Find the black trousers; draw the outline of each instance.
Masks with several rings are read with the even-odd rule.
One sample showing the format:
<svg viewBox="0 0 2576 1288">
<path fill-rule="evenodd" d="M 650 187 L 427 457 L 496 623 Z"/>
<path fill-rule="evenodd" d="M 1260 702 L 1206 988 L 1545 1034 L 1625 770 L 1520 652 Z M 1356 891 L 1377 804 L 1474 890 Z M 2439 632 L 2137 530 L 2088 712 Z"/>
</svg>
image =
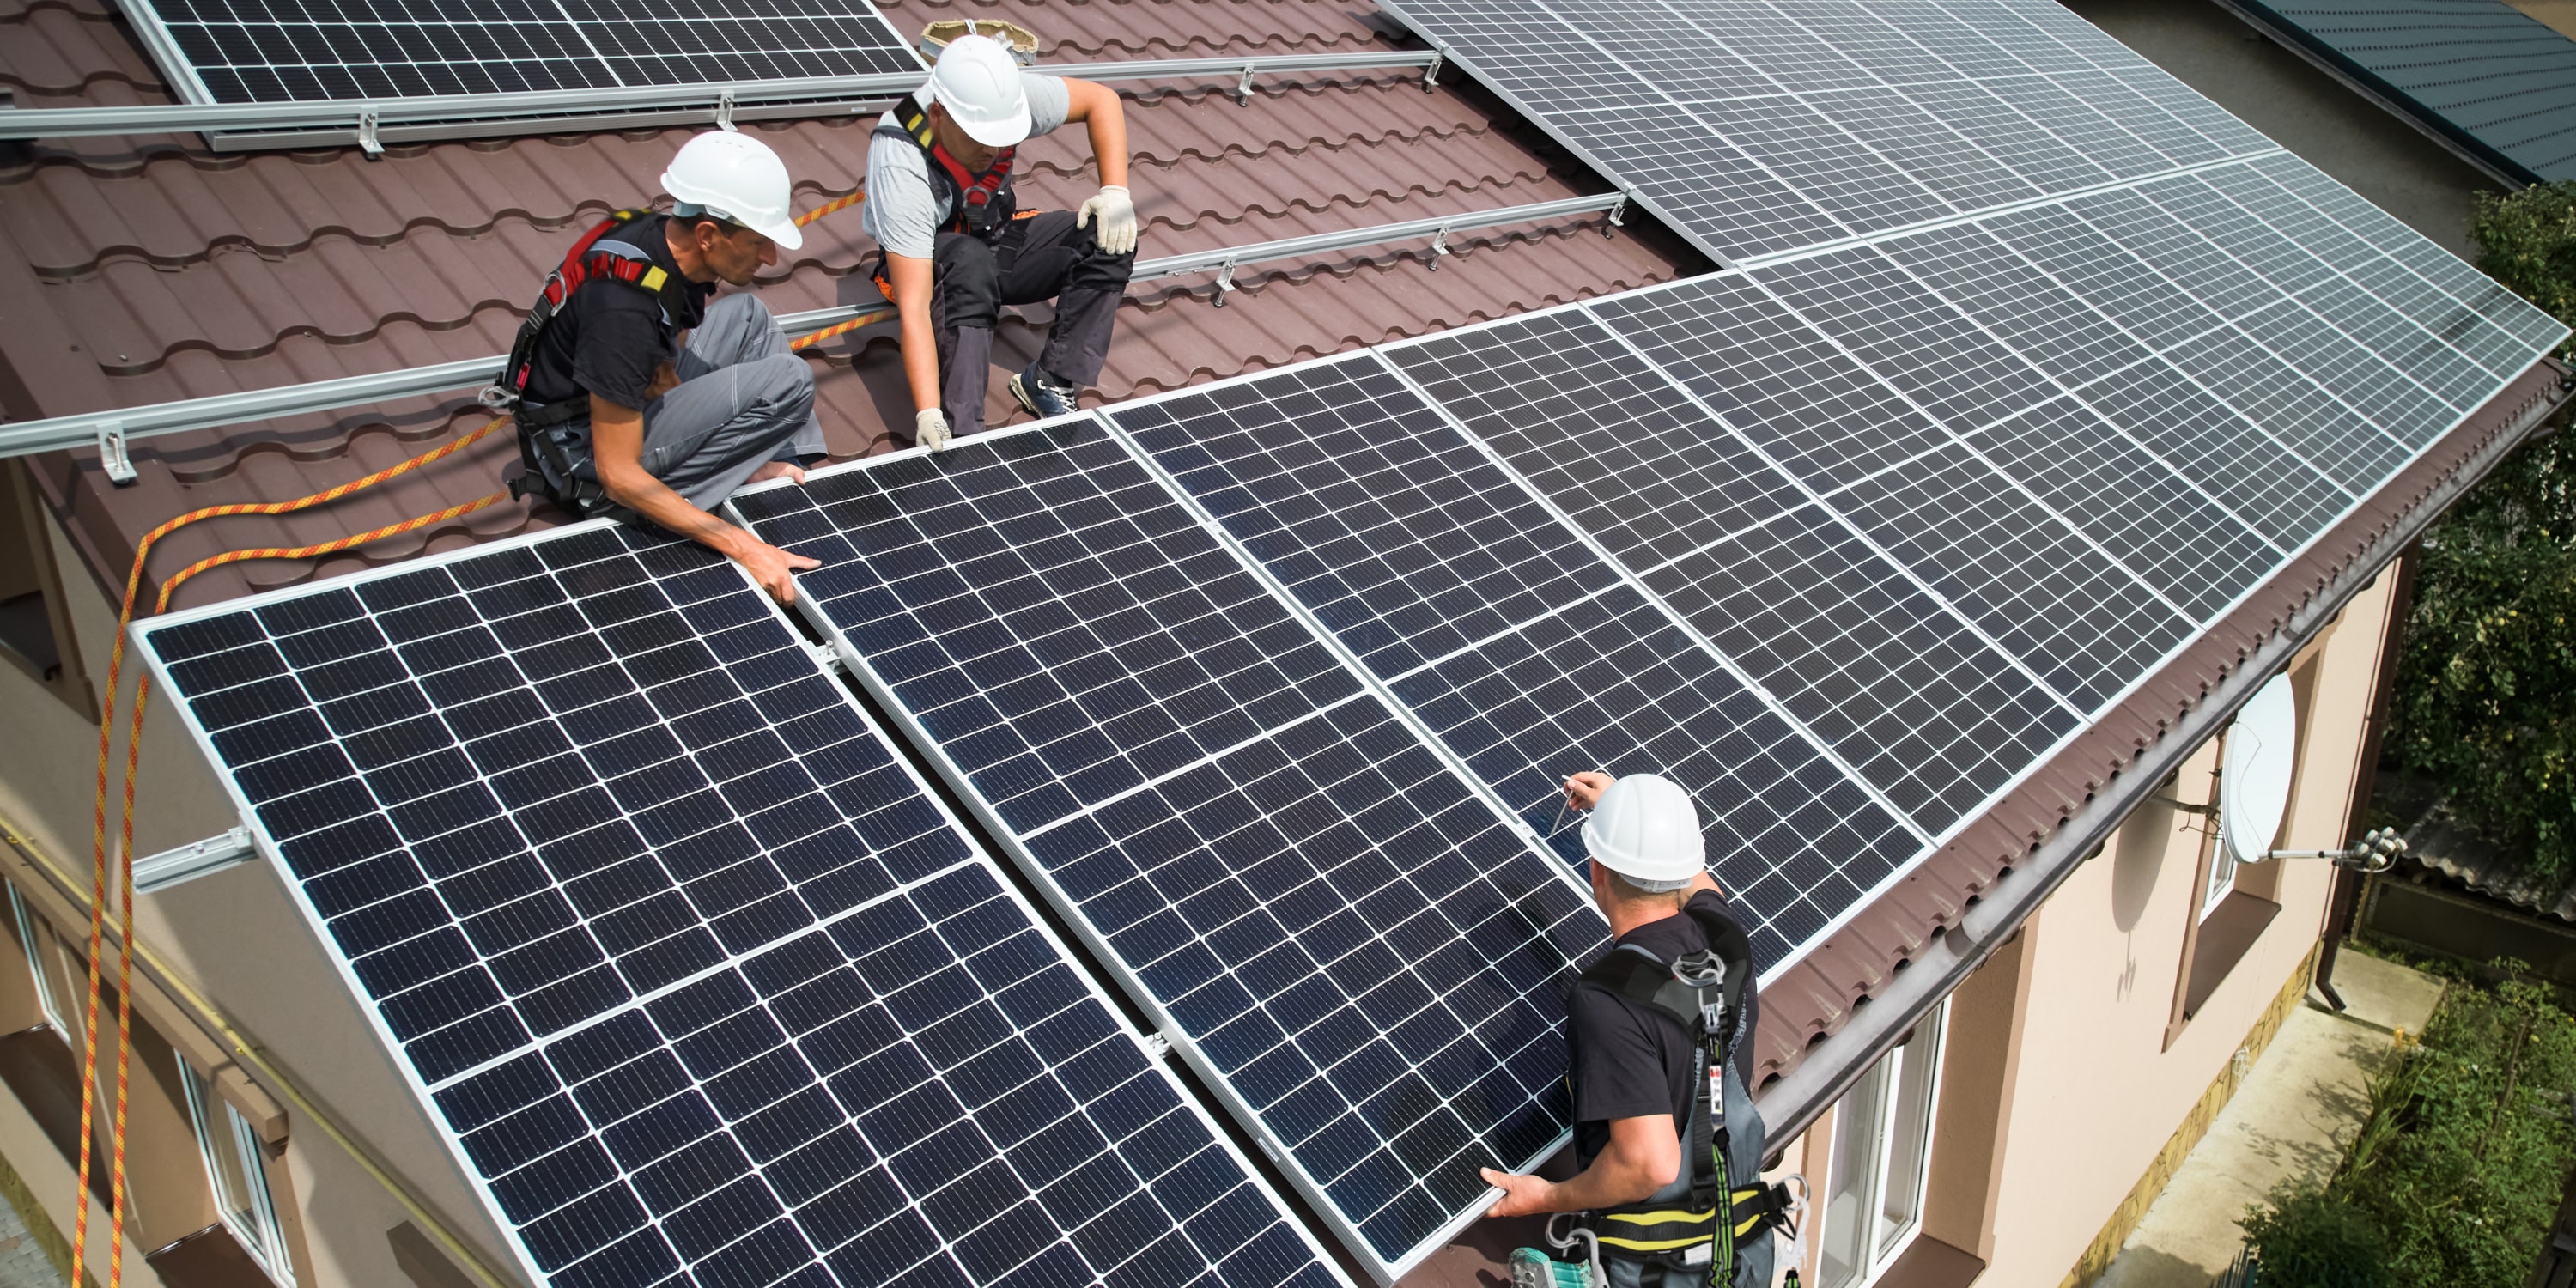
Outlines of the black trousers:
<svg viewBox="0 0 2576 1288">
<path fill-rule="evenodd" d="M 1075 212 L 1051 211 L 1007 223 L 991 241 L 961 233 L 939 232 L 935 243 L 932 318 L 940 359 L 943 407 L 954 435 L 983 431 L 993 332 L 1002 306 L 1055 300 L 1055 317 L 1038 364 L 1055 378 L 1079 387 L 1094 384 L 1105 362 L 1116 310 L 1132 271 L 1135 254 L 1110 255 L 1099 248 L 1094 227 L 1075 227 Z"/>
</svg>

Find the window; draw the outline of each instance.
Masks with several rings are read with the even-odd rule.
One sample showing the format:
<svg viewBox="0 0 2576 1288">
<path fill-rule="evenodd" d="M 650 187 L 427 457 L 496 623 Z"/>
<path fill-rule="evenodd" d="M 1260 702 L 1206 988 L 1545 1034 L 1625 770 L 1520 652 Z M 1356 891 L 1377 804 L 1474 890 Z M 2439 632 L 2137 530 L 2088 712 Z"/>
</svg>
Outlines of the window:
<svg viewBox="0 0 2576 1288">
<path fill-rule="evenodd" d="M 40 942 L 35 932 L 36 921 L 30 914 L 21 895 L 14 885 L 9 885 L 8 892 L 21 943 L 26 955 L 37 998 L 47 1022 L 64 1041 L 71 1042 L 69 1023 L 60 1010 L 60 1004 L 43 960 Z"/>
<path fill-rule="evenodd" d="M 2205 919 L 2222 904 L 2235 888 L 2237 863 L 2223 838 L 2212 845 L 2212 854 L 2209 874 L 2200 908 L 2200 916 Z M 2214 828 L 2219 824 L 2213 815 L 2210 825 Z"/>
<path fill-rule="evenodd" d="M 217 1095 L 209 1080 L 182 1057 L 178 1062 L 188 1106 L 218 1210 L 236 1239 L 275 1283 L 293 1288 L 294 1280 L 285 1237 L 267 1183 L 263 1147 L 253 1126 L 234 1108 Z"/>
<path fill-rule="evenodd" d="M 1888 1054 L 1847 1093 L 1837 1106 L 1820 1241 L 1820 1288 L 1859 1288 L 1874 1281 L 1904 1250 L 1921 1223 L 1947 1002 L 1921 1021 L 1910 1041 Z"/>
</svg>

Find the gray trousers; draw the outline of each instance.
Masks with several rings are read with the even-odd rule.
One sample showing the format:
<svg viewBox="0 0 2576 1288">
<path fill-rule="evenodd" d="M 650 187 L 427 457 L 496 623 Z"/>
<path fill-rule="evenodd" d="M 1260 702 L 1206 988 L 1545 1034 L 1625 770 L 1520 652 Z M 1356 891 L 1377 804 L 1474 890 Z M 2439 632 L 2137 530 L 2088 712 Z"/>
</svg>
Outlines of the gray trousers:
<svg viewBox="0 0 2576 1288">
<path fill-rule="evenodd" d="M 688 336 L 675 365 L 681 383 L 643 408 L 642 465 L 647 472 L 700 509 L 714 509 L 765 463 L 820 456 L 827 450 L 814 410 L 814 378 L 805 360 L 792 352 L 765 305 L 754 295 L 733 293 L 715 302 Z M 589 429 L 584 423 L 568 446 L 576 474 L 597 481 Z"/>
</svg>

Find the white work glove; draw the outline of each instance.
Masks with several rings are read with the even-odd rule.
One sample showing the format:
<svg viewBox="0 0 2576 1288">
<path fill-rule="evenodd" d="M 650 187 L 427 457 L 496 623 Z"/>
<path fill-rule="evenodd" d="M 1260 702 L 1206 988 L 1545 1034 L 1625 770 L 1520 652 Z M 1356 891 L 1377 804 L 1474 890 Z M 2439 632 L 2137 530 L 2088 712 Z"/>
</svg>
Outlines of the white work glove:
<svg viewBox="0 0 2576 1288">
<path fill-rule="evenodd" d="M 944 448 L 951 436 L 949 426 L 942 409 L 934 408 L 916 412 L 915 435 L 917 445 L 936 451 Z"/>
<path fill-rule="evenodd" d="M 1114 255 L 1123 255 L 1134 251 L 1138 241 L 1138 228 L 1133 201 L 1126 186 L 1105 186 L 1092 198 L 1086 201 L 1077 211 L 1077 227 L 1088 227 L 1096 217 L 1098 221 L 1097 241 L 1102 250 Z"/>
</svg>

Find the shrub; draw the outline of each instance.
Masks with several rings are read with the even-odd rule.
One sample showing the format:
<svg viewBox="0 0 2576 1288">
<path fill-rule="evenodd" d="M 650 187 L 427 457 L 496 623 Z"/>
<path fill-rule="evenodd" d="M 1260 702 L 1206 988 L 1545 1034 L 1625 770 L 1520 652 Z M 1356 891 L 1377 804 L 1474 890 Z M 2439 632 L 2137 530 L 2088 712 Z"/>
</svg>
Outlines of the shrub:
<svg viewBox="0 0 2576 1288">
<path fill-rule="evenodd" d="M 2244 1224 L 2248 1244 L 2253 1248 L 2261 1271 L 2256 1281 L 2264 1288 L 2391 1288 L 2393 1282 L 2387 1269 L 2385 1239 L 2376 1221 L 2366 1212 L 2327 1192 L 2312 1181 L 2293 1181 L 2272 1192 L 2270 1209 L 2252 1209 Z"/>
</svg>

